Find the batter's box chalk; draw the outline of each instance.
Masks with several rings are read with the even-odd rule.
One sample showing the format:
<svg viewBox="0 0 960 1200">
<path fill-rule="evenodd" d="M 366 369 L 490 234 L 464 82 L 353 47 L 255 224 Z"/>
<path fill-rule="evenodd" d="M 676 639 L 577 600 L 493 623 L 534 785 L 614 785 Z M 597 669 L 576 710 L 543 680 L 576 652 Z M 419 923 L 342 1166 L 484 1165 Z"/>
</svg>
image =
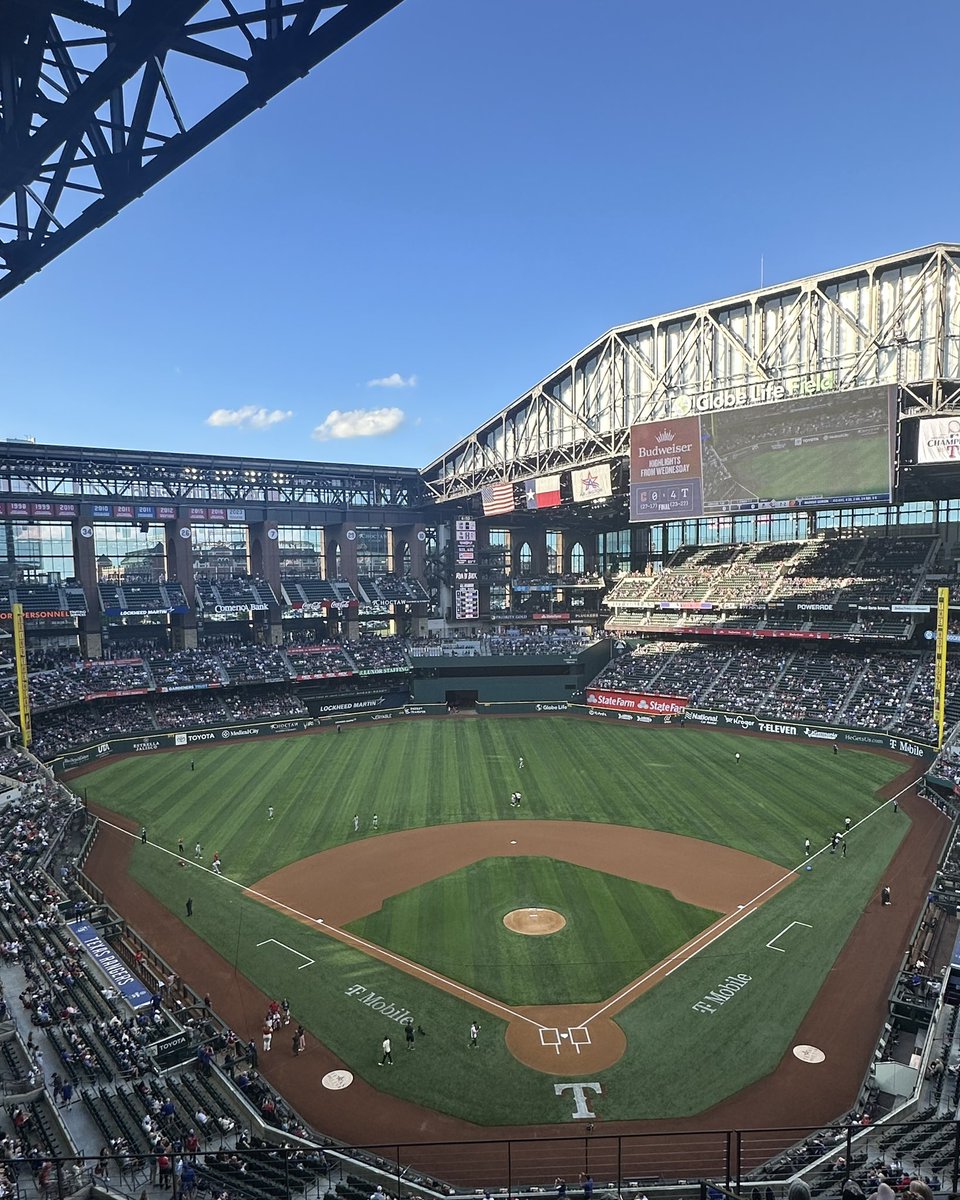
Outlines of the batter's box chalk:
<svg viewBox="0 0 960 1200">
<path fill-rule="evenodd" d="M 542 1046 L 555 1048 L 557 1054 L 560 1054 L 561 1036 L 559 1029 L 553 1028 L 545 1028 L 541 1027 L 539 1031 L 540 1040 Z"/>
</svg>

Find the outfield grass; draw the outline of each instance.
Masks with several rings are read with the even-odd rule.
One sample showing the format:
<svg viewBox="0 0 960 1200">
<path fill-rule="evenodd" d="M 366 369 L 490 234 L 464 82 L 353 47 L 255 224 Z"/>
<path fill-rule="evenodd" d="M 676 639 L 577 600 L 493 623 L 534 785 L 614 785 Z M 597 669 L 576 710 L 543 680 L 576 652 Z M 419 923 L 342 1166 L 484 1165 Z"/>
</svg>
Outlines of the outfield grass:
<svg viewBox="0 0 960 1200">
<path fill-rule="evenodd" d="M 770 499 L 790 499 L 799 496 L 822 496 L 884 493 L 890 486 L 889 444 L 886 434 L 876 436 L 795 446 L 789 444 L 783 449 L 753 454 L 727 466 L 734 478 L 754 495 Z"/>
<path fill-rule="evenodd" d="M 477 1009 L 251 899 L 233 881 L 248 884 L 302 857 L 352 839 L 352 814 L 361 815 L 360 837 L 374 837 L 369 817 L 379 814 L 379 833 L 451 822 L 512 818 L 509 794 L 518 787 L 525 793 L 521 819 L 584 820 L 659 829 L 735 847 L 792 868 L 802 860 L 804 837 L 821 846 L 849 815 L 854 823 L 876 810 L 875 791 L 903 769 L 899 763 L 866 752 L 748 738 L 712 731 L 667 730 L 547 717 L 532 719 L 435 720 L 352 729 L 343 736 L 311 735 L 118 760 L 76 781 L 91 800 L 146 825 L 153 846 L 133 841 L 132 874 L 180 917 L 188 891 L 195 903 L 191 927 L 264 991 L 289 996 L 295 1014 L 357 1073 L 382 1088 L 485 1125 L 568 1120 L 571 1105 L 555 1096 L 551 1080 L 518 1064 L 503 1043 L 503 1022 L 486 1015 L 481 1053 L 466 1051 L 466 1033 Z M 781 1057 L 908 827 L 908 819 L 886 807 L 851 833 L 849 857 L 820 856 L 815 868 L 617 1017 L 628 1036 L 628 1054 L 603 1074 L 602 1114 L 607 1120 L 680 1115 L 701 1111 L 770 1071 Z M 404 1055 L 386 1079 L 376 1068 L 380 1040 L 391 1023 L 347 993 L 359 984 L 410 1010 L 429 1032 L 415 1055 Z M 178 835 L 221 853 L 227 880 L 177 867 L 176 843 Z M 732 972 L 749 973 L 751 983 L 712 1015 L 691 1006 Z M 797 928 L 785 955 L 765 950 L 766 942 L 794 920 L 811 924 L 813 931 Z M 616 938 L 592 949 L 601 958 L 616 958 Z M 449 916 L 425 911 L 425 918 L 444 928 Z M 609 905 L 606 929 L 619 928 L 614 904 Z M 291 949 L 316 960 L 307 970 Z M 461 1055 L 472 1086 L 462 1087 Z"/>
<path fill-rule="evenodd" d="M 604 1000 L 707 928 L 721 914 L 679 901 L 667 891 L 560 861 L 536 857 L 489 858 L 389 899 L 379 911 L 346 926 L 351 932 L 497 999 L 516 1005 L 575 1003 Z M 508 931 L 502 920 L 511 910 L 525 907 L 552 908 L 568 920 L 564 929 L 547 937 L 527 936 Z"/>
</svg>

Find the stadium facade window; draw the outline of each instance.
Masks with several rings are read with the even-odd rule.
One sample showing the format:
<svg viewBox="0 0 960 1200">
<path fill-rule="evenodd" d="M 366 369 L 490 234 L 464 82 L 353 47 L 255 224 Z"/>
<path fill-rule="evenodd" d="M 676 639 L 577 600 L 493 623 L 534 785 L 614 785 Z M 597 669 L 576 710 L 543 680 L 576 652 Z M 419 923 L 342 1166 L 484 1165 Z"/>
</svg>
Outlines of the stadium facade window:
<svg viewBox="0 0 960 1200">
<path fill-rule="evenodd" d="M 570 553 L 570 566 L 571 572 L 577 575 L 582 575 L 585 571 L 585 554 L 584 549 L 581 543 L 577 542 L 572 547 Z"/>
<path fill-rule="evenodd" d="M 94 533 L 98 581 L 116 583 L 156 583 L 166 576 L 166 566 L 164 528 L 162 524 L 151 524 L 144 527 L 136 523 L 110 523 L 94 526 Z"/>
<path fill-rule="evenodd" d="M 546 533 L 546 569 L 548 574 L 561 574 L 563 569 L 563 550 L 562 535 L 559 531 L 549 530 Z"/>
<path fill-rule="evenodd" d="M 58 572 L 64 579 L 73 577 L 75 573 L 71 528 L 69 523 L 14 521 L 4 521 L 2 525 L 4 533 L 3 544 L 6 568 L 3 574 L 11 579 L 26 582 L 36 581 L 43 582 L 39 577 L 51 572 Z"/>
<path fill-rule="evenodd" d="M 664 528 L 664 536 L 663 554 L 666 557 L 672 554 L 683 544 L 682 527 L 677 523 L 672 523 Z"/>
<path fill-rule="evenodd" d="M 490 612 L 502 613 L 510 611 L 509 594 L 509 590 L 506 586 L 500 585 L 492 585 L 489 590 L 490 596 Z"/>
<path fill-rule="evenodd" d="M 324 531 L 320 529 L 291 526 L 279 526 L 278 531 L 278 546 L 280 573 L 282 578 L 324 578 L 323 565 L 323 553 Z"/>
<path fill-rule="evenodd" d="M 933 524 L 936 506 L 933 502 L 923 501 L 904 504 L 897 508 L 897 523 L 902 524 Z"/>
<path fill-rule="evenodd" d="M 631 559 L 631 529 L 627 529 L 607 533 L 600 536 L 599 553 L 602 569 L 606 572 L 619 570 L 626 571 L 630 569 Z"/>
<path fill-rule="evenodd" d="M 524 542 L 519 548 L 517 555 L 516 566 L 519 575 L 523 576 L 532 574 L 533 568 L 533 557 L 531 548 L 528 542 Z"/>
<path fill-rule="evenodd" d="M 392 555 L 388 529 L 382 527 L 358 527 L 356 543 L 358 573 L 362 575 L 379 576 L 392 573 Z"/>
<path fill-rule="evenodd" d="M 195 577 L 202 579 L 226 579 L 249 574 L 248 530 L 243 526 L 224 527 L 223 525 L 195 524 L 192 528 L 192 554 Z"/>
</svg>

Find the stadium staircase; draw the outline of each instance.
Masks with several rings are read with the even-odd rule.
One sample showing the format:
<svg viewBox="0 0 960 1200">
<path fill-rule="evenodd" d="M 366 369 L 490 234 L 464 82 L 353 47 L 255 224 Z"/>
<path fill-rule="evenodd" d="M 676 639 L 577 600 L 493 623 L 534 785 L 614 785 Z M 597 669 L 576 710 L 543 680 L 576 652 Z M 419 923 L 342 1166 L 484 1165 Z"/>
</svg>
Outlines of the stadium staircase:
<svg viewBox="0 0 960 1200">
<path fill-rule="evenodd" d="M 722 685 L 724 680 L 734 663 L 734 659 L 731 655 L 724 663 L 719 671 L 714 678 L 705 689 L 698 702 L 699 706 L 710 708 L 709 701 L 715 690 Z"/>
<path fill-rule="evenodd" d="M 859 672 L 850 685 L 844 698 L 837 712 L 837 724 L 843 724 L 845 715 L 851 703 L 857 694 L 860 686 L 868 672 L 868 663 L 864 662 Z"/>
<path fill-rule="evenodd" d="M 759 700 L 757 700 L 754 706 L 756 711 L 761 711 L 765 705 L 776 691 L 792 666 L 797 656 L 796 652 L 792 652 L 787 658 L 773 683 Z"/>
</svg>

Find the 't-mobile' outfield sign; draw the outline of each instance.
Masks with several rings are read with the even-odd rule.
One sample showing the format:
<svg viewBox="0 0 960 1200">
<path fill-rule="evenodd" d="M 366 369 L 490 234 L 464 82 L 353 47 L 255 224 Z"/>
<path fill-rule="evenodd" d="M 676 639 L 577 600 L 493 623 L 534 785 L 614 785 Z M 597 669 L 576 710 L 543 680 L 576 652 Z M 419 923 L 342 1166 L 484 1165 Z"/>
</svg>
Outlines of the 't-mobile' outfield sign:
<svg viewBox="0 0 960 1200">
<path fill-rule="evenodd" d="M 636 693 L 605 689 L 588 688 L 585 702 L 588 706 L 632 713 L 645 713 L 661 715 L 683 715 L 689 702 L 689 698 L 652 694 Z"/>
</svg>

